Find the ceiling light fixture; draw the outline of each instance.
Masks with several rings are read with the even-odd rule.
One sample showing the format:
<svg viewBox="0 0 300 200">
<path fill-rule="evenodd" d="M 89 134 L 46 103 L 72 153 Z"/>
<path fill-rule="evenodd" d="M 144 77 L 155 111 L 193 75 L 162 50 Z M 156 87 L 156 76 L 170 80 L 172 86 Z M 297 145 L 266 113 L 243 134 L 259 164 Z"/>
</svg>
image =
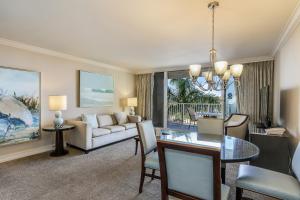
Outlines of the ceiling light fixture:
<svg viewBox="0 0 300 200">
<path fill-rule="evenodd" d="M 228 61 L 220 61 L 216 62 L 216 50 L 214 47 L 214 40 L 215 30 L 214 26 L 215 14 L 215 10 L 219 5 L 219 1 L 213 1 L 208 4 L 208 8 L 212 10 L 212 47 L 209 52 L 210 56 L 210 65 L 209 70 L 202 73 L 202 75 L 205 79 L 205 82 L 199 83 L 198 79 L 201 73 L 201 65 L 197 64 L 191 65 L 189 67 L 189 73 L 191 77 L 193 83 L 198 89 L 206 91 L 213 90 L 219 91 L 222 90 L 226 90 L 228 86 L 235 82 L 239 85 L 239 80 L 243 70 L 243 64 L 235 64 L 230 66 L 230 69 L 228 69 Z M 231 76 L 235 79 L 230 84 L 229 81 Z"/>
</svg>

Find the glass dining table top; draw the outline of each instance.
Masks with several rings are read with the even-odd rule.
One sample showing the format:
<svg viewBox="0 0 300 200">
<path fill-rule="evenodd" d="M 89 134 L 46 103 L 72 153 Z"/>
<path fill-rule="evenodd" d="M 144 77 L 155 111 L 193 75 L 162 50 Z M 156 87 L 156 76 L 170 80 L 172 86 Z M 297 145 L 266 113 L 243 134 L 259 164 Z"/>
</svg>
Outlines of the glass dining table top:
<svg viewBox="0 0 300 200">
<path fill-rule="evenodd" d="M 181 143 L 193 145 L 198 145 L 206 147 L 215 148 L 219 148 L 221 152 L 221 161 L 225 163 L 236 162 L 250 161 L 256 159 L 259 154 L 259 148 L 255 145 L 245 140 L 229 136 L 218 135 L 208 134 L 203 134 L 195 132 L 188 131 L 182 130 L 172 130 L 168 129 L 163 131 L 162 129 L 160 139 L 165 141 Z"/>
</svg>

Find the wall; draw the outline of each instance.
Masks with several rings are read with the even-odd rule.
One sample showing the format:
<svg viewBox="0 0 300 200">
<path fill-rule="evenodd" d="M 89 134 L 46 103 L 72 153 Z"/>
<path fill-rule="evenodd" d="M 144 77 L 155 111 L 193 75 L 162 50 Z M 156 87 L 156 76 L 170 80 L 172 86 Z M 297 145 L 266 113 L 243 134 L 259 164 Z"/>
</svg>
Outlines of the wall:
<svg viewBox="0 0 300 200">
<path fill-rule="evenodd" d="M 287 40 L 277 53 L 275 57 L 275 91 L 274 114 L 274 119 L 277 123 L 286 127 L 293 137 L 299 139 L 300 137 L 300 97 L 300 77 L 299 79 L 300 71 L 300 58 L 299 54 L 300 50 L 300 26 L 298 25 L 294 31 Z"/>
<path fill-rule="evenodd" d="M 119 71 L 102 68 L 98 66 L 89 65 L 60 58 L 44 55 L 10 47 L 0 45 L 0 66 L 10 67 L 37 71 L 41 72 L 41 119 L 42 127 L 52 123 L 54 113 L 48 110 L 48 95 L 59 94 L 65 94 L 68 98 L 68 109 L 62 113 L 65 119 L 74 118 L 80 116 L 81 113 L 95 113 L 93 112 L 109 113 L 124 110 L 120 104 L 120 99 L 126 97 L 131 97 L 135 96 L 134 74 L 123 71 Z M 77 107 L 77 70 L 81 70 L 111 74 L 113 75 L 115 83 L 115 102 L 113 107 L 93 108 L 81 108 Z M 24 143 L 0 148 L 0 161 L 10 160 L 10 158 L 17 158 L 23 155 L 32 154 L 39 151 L 47 150 L 53 143 L 53 135 L 43 132 L 41 139 L 37 141 Z"/>
</svg>

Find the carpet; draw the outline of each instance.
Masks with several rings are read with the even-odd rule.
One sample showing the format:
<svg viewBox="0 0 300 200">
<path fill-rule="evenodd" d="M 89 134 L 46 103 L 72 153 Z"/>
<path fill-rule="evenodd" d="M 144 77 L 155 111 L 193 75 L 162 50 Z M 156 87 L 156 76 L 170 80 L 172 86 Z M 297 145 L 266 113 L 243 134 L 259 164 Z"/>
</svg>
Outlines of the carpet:
<svg viewBox="0 0 300 200">
<path fill-rule="evenodd" d="M 140 154 L 134 157 L 134 150 L 135 144 L 133 140 L 130 140 L 93 151 L 86 155 L 80 151 L 70 148 L 70 154 L 62 157 L 49 157 L 49 153 L 45 153 L 28 157 L 13 161 L 0 164 L 0 199 L 3 200 L 134 200 L 160 200 L 160 180 L 155 180 L 151 181 L 149 177 L 145 179 L 144 189 L 142 194 L 138 194 L 138 189 L 140 177 Z M 227 169 L 227 185 L 231 186 L 231 194 L 230 199 L 235 199 L 235 193 L 234 180 L 236 176 L 238 165 L 234 164 L 228 164 Z M 244 195 L 249 198 L 258 200 L 271 199 L 266 197 L 245 191 Z"/>
</svg>

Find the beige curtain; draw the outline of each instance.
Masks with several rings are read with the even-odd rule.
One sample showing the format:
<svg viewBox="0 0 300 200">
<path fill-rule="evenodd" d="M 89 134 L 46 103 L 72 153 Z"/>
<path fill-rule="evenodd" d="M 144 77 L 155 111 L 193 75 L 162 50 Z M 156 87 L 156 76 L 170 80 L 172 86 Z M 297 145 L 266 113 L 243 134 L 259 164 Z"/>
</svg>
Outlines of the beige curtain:
<svg viewBox="0 0 300 200">
<path fill-rule="evenodd" d="M 153 75 L 151 74 L 138 74 L 140 75 L 136 75 L 136 90 L 138 103 L 137 108 L 137 114 L 141 116 L 142 118 L 147 119 L 152 119 L 152 103 L 153 83 Z"/>
<path fill-rule="evenodd" d="M 259 62 L 244 64 L 243 72 L 240 81 L 240 86 L 236 87 L 238 102 L 238 108 L 240 113 L 246 114 L 250 115 L 251 122 L 256 123 L 261 122 L 260 117 L 259 108 L 260 110 L 260 89 L 266 86 L 269 86 L 269 97 L 268 114 L 271 120 L 273 115 L 273 107 L 274 73 L 274 61 L 262 61 L 264 62 Z"/>
</svg>

